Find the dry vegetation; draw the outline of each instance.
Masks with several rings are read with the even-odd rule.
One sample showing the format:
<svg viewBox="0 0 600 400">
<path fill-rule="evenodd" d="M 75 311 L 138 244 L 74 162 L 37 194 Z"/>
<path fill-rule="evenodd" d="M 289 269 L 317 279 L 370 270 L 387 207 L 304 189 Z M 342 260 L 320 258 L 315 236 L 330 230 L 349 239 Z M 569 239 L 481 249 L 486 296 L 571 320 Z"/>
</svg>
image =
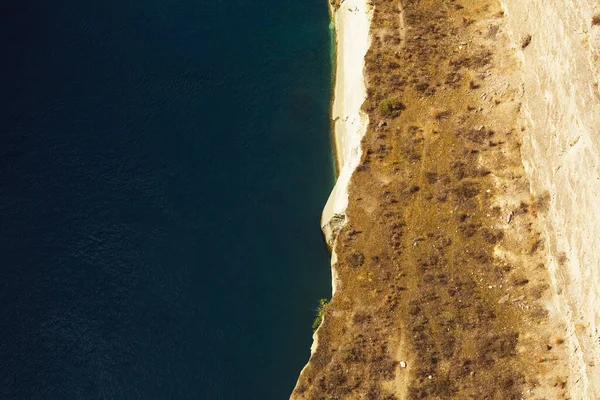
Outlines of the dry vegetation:
<svg viewBox="0 0 600 400">
<path fill-rule="evenodd" d="M 548 195 L 530 196 L 520 159 L 520 84 L 514 52 L 520 51 L 520 43 L 511 43 L 504 31 L 503 14 L 496 1 L 373 0 L 372 45 L 366 57 L 368 98 L 363 107 L 371 120 L 363 145 L 363 158 L 351 181 L 348 221 L 335 242 L 339 288 L 327 308 L 317 347 L 291 398 L 317 400 L 354 399 L 552 399 L 565 398 L 563 339 L 557 336 L 558 328 L 546 308 L 549 293 L 543 253 L 544 246 L 535 218 L 547 208 Z"/>
</svg>

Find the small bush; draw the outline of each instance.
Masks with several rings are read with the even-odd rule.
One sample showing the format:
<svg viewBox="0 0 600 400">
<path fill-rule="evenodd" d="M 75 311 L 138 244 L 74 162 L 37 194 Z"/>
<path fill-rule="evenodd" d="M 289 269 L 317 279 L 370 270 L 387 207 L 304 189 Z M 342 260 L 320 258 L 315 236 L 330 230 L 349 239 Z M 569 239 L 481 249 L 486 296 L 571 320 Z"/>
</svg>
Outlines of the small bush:
<svg viewBox="0 0 600 400">
<path fill-rule="evenodd" d="M 354 268 L 357 268 L 363 265 L 365 258 L 363 254 L 359 252 L 354 252 L 349 255 L 347 260 L 349 265 Z"/>
<path fill-rule="evenodd" d="M 328 300 L 324 298 L 323 298 L 319 300 L 319 305 L 317 309 L 317 313 L 312 325 L 313 331 L 314 332 L 318 329 L 322 322 L 323 318 L 328 302 Z"/>
<path fill-rule="evenodd" d="M 521 44 L 520 42 L 521 49 L 526 49 L 524 48 L 528 47 L 532 40 L 532 35 L 528 34 L 521 39 Z"/>
<path fill-rule="evenodd" d="M 387 117 L 395 117 L 399 115 L 401 111 L 405 109 L 404 104 L 397 99 L 393 98 L 389 98 L 382 100 L 379 104 L 379 111 L 382 116 Z"/>
<path fill-rule="evenodd" d="M 600 25 L 600 14 L 597 14 L 593 16 L 592 21 L 592 25 Z"/>
</svg>

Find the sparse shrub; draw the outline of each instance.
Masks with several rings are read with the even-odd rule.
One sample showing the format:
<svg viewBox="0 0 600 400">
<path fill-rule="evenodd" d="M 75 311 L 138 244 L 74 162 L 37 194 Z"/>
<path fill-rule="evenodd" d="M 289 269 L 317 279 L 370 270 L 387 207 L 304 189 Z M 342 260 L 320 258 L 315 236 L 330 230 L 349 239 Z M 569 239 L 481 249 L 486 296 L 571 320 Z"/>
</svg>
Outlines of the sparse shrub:
<svg viewBox="0 0 600 400">
<path fill-rule="evenodd" d="M 540 248 L 543 248 L 543 240 L 541 239 L 532 239 L 528 241 L 528 253 L 531 255 L 535 254 Z"/>
<path fill-rule="evenodd" d="M 494 245 L 503 239 L 504 235 L 502 231 L 498 230 L 494 230 L 487 228 L 483 228 L 482 227 L 480 232 L 483 239 L 488 243 Z"/>
<path fill-rule="evenodd" d="M 321 325 L 328 301 L 327 299 L 323 298 L 319 300 L 319 305 L 317 309 L 317 313 L 314 321 L 313 322 L 312 329 L 313 327 L 313 332 L 317 330 L 319 327 Z"/>
<path fill-rule="evenodd" d="M 434 184 L 438 179 L 438 174 L 434 171 L 426 171 L 425 174 L 426 179 L 429 184 Z"/>
<path fill-rule="evenodd" d="M 397 117 L 401 111 L 405 109 L 404 104 L 397 99 L 393 98 L 386 98 L 379 103 L 379 111 L 382 116 L 387 117 Z"/>
<path fill-rule="evenodd" d="M 348 257 L 348 263 L 351 267 L 356 268 L 357 268 L 363 265 L 365 258 L 363 254 L 359 252 L 352 252 Z"/>
<path fill-rule="evenodd" d="M 341 4 L 340 0 L 330 0 L 330 3 L 333 10 L 335 11 L 339 8 Z"/>
<path fill-rule="evenodd" d="M 398 363 L 397 361 L 390 359 L 387 355 L 379 357 L 380 359 L 372 361 L 370 370 L 371 376 L 375 376 L 381 379 L 386 380 L 390 380 L 394 378 L 395 374 L 395 370 Z"/>
<path fill-rule="evenodd" d="M 600 14 L 597 14 L 593 16 L 592 21 L 592 25 L 595 26 L 600 25 Z"/>
<path fill-rule="evenodd" d="M 453 191 L 458 201 L 464 201 L 468 199 L 472 198 L 478 195 L 480 190 L 479 185 L 473 182 L 466 183 L 457 185 Z"/>
<path fill-rule="evenodd" d="M 531 288 L 529 293 L 532 298 L 536 300 L 540 299 L 545 291 L 549 288 L 549 284 L 542 283 L 537 285 L 536 285 Z"/>
<path fill-rule="evenodd" d="M 528 34 L 521 39 L 521 44 L 520 42 L 521 49 L 526 49 L 524 48 L 528 47 L 531 42 L 532 38 L 532 35 Z"/>
<path fill-rule="evenodd" d="M 327 387 L 339 390 L 344 388 L 347 381 L 347 378 L 340 364 L 335 364 L 330 371 L 327 376 Z"/>
<path fill-rule="evenodd" d="M 437 398 L 441 398 L 445 399 L 452 398 L 457 393 L 457 389 L 456 384 L 447 378 L 437 378 L 427 383 L 432 397 Z"/>
<path fill-rule="evenodd" d="M 525 276 L 518 274 L 517 274 L 513 276 L 511 280 L 512 284 L 516 286 L 523 286 L 529 283 L 529 278 L 528 280 Z"/>
<path fill-rule="evenodd" d="M 343 360 L 348 363 L 364 361 L 364 356 L 359 348 L 355 347 L 351 347 L 353 348 L 349 348 L 342 351 L 343 356 Z"/>
<path fill-rule="evenodd" d="M 416 90 L 421 93 L 425 93 L 429 87 L 430 86 L 429 83 L 425 82 L 423 82 L 416 84 L 415 87 Z"/>
<path fill-rule="evenodd" d="M 377 400 L 381 398 L 381 388 L 377 385 L 372 385 L 367 393 L 366 398 L 368 400 Z"/>
<path fill-rule="evenodd" d="M 568 259 L 566 253 L 564 252 L 560 252 L 558 255 L 557 260 L 559 265 L 562 266 L 566 263 Z"/>
<path fill-rule="evenodd" d="M 493 54 L 490 50 L 485 49 L 476 53 L 470 57 L 466 61 L 466 66 L 473 69 L 481 68 L 491 63 Z"/>
<path fill-rule="evenodd" d="M 404 192 L 404 193 L 409 194 L 413 194 L 419 192 L 421 188 L 417 185 L 411 185 L 405 189 Z"/>
<path fill-rule="evenodd" d="M 447 119 L 451 116 L 451 112 L 448 110 L 442 110 L 444 111 L 440 111 L 436 112 L 434 116 L 436 120 L 441 121 L 439 120 Z"/>
<path fill-rule="evenodd" d="M 479 355 L 488 360 L 492 360 L 495 358 L 503 358 L 514 354 L 518 342 L 519 334 L 515 331 L 510 331 L 500 334 L 492 334 L 487 337 L 480 338 L 477 345 Z"/>
<path fill-rule="evenodd" d="M 483 125 L 481 127 L 469 130 L 465 133 L 466 138 L 473 142 L 478 144 L 482 144 L 494 135 L 494 131 L 486 129 Z"/>
<path fill-rule="evenodd" d="M 364 313 L 356 313 L 353 318 L 353 322 L 354 324 L 358 324 L 367 323 L 371 321 L 371 315 Z"/>
<path fill-rule="evenodd" d="M 550 206 L 551 198 L 549 191 L 544 191 L 544 192 L 534 197 L 532 205 L 534 209 L 533 211 L 537 214 L 537 212 L 543 212 L 541 213 L 547 212 Z"/>
</svg>

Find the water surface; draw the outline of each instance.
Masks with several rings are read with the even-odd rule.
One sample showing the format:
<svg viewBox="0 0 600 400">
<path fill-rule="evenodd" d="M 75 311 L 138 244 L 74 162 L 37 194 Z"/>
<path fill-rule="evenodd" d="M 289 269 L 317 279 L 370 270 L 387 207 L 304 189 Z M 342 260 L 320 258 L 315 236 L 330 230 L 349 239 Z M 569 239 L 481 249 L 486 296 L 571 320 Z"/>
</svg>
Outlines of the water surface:
<svg viewBox="0 0 600 400">
<path fill-rule="evenodd" d="M 318 228 L 319 216 L 333 181 L 329 133 L 330 71 L 329 18 L 325 1 L 106 0 L 101 3 L 69 0 L 4 1 L 0 7 L 0 42 L 3 53 L 0 82 L 2 88 L 0 162 L 0 399 L 287 399 L 309 354 L 312 321 L 317 300 L 330 292 L 328 256 Z"/>
</svg>

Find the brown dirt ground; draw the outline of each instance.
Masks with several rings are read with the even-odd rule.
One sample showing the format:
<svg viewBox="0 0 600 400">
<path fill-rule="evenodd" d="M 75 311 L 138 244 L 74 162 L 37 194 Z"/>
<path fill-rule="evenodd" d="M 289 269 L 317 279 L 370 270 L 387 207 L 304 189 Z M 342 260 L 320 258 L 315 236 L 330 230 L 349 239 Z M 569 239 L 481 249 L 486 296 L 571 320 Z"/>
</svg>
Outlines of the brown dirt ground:
<svg viewBox="0 0 600 400">
<path fill-rule="evenodd" d="M 363 106 L 371 121 L 363 142 L 363 158 L 351 181 L 348 222 L 336 239 L 338 290 L 326 310 L 324 321 L 318 332 L 319 344 L 292 395 L 292 399 L 328 400 L 343 399 L 566 399 L 566 355 L 557 320 L 549 306 L 549 285 L 544 263 L 544 245 L 537 226 L 536 214 L 545 212 L 546 197 L 531 198 L 520 156 L 520 100 L 523 92 L 515 53 L 522 50 L 520 44 L 511 42 L 505 30 L 503 11 L 497 1 L 373 0 L 372 43 L 366 58 L 367 100 Z M 386 98 L 398 99 L 404 106 L 394 118 L 380 115 L 379 103 Z"/>
</svg>

